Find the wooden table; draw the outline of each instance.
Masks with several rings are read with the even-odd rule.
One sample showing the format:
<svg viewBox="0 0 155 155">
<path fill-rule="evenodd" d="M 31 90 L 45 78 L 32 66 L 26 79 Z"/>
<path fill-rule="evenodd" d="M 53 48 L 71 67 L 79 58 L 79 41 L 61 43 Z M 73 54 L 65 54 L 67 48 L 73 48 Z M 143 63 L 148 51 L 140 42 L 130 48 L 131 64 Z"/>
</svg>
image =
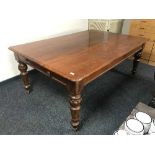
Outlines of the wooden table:
<svg viewBox="0 0 155 155">
<path fill-rule="evenodd" d="M 15 57 L 19 64 L 18 69 L 19 67 L 24 84 L 25 88 L 29 93 L 30 89 L 30 83 L 28 78 L 27 69 L 27 65 L 29 65 L 40 71 L 52 79 L 62 84 L 66 87 L 69 92 L 69 96 L 71 115 L 71 124 L 76 130 L 79 125 L 80 119 L 80 107 L 82 99 L 81 96 L 81 92 L 86 85 L 117 65 L 132 55 L 134 55 L 132 74 L 135 74 L 136 70 L 145 42 L 144 38 L 130 36 L 128 35 L 115 34 L 108 32 L 104 32 L 93 30 L 90 31 L 84 31 L 64 36 L 43 40 L 25 44 L 9 47 L 9 49 L 13 51 L 15 55 Z"/>
</svg>

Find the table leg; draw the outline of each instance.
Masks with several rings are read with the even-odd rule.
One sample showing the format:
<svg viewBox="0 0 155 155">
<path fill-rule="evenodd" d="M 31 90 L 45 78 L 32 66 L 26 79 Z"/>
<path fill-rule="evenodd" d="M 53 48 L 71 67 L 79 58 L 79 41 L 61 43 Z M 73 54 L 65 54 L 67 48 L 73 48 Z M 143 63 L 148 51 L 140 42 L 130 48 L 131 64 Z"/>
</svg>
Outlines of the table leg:
<svg viewBox="0 0 155 155">
<path fill-rule="evenodd" d="M 30 93 L 30 84 L 28 76 L 27 67 L 27 65 L 25 63 L 19 62 L 18 68 L 21 74 L 22 79 L 24 84 L 25 89 L 27 93 Z"/>
<path fill-rule="evenodd" d="M 74 129 L 78 129 L 80 122 L 80 110 L 81 102 L 82 100 L 81 95 L 74 95 L 76 96 L 70 95 L 70 104 L 71 118 L 72 116 L 71 120 L 71 124 Z"/>
<path fill-rule="evenodd" d="M 78 84 L 72 84 L 74 85 L 69 85 L 69 101 L 70 105 L 71 117 L 71 124 L 74 129 L 77 130 L 80 124 L 80 110 L 82 98 L 81 95 L 81 91 L 83 87 L 84 86 L 82 86 Z"/>
<path fill-rule="evenodd" d="M 136 72 L 140 59 L 142 54 L 142 50 L 138 51 L 138 52 L 134 54 L 133 67 L 132 72 L 133 76 Z"/>
</svg>

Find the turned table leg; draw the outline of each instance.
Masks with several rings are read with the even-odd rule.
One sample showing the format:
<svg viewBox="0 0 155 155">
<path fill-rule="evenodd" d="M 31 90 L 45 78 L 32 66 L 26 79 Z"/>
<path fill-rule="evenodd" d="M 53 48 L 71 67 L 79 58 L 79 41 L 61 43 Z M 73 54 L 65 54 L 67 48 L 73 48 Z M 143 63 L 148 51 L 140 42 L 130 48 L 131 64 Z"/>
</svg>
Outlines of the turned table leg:
<svg viewBox="0 0 155 155">
<path fill-rule="evenodd" d="M 82 85 L 78 83 L 72 83 L 68 85 L 69 95 L 70 110 L 71 112 L 71 124 L 74 129 L 77 130 L 80 124 L 80 110 L 82 98 L 81 96 L 81 92 L 83 88 L 83 85 Z"/>
<path fill-rule="evenodd" d="M 133 67 L 132 72 L 133 76 L 135 74 L 140 60 L 142 52 L 142 50 L 138 51 L 138 52 L 134 54 Z"/>
<path fill-rule="evenodd" d="M 30 84 L 28 76 L 27 67 L 28 66 L 24 63 L 19 62 L 18 68 L 21 74 L 22 79 L 24 84 L 24 87 L 27 93 L 30 93 Z"/>
<path fill-rule="evenodd" d="M 71 124 L 74 129 L 77 129 L 79 127 L 80 121 L 80 105 L 82 100 L 81 95 L 73 95 L 75 96 L 71 95 L 70 96 L 70 104 L 71 118 L 72 116 L 71 120 Z"/>
</svg>

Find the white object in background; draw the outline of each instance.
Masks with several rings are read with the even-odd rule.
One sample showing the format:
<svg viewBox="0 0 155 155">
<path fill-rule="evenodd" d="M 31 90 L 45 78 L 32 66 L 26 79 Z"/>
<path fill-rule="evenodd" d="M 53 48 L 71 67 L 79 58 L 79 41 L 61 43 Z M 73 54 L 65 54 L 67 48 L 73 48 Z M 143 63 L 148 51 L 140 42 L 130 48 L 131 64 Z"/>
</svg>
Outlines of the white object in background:
<svg viewBox="0 0 155 155">
<path fill-rule="evenodd" d="M 144 133 L 144 127 L 142 123 L 138 120 L 134 119 L 128 119 L 125 123 L 125 128 L 126 132 L 130 135 L 143 135 Z"/>
<path fill-rule="evenodd" d="M 151 124 L 150 130 L 149 131 L 149 135 L 155 135 L 155 120 L 153 120 Z"/>
<path fill-rule="evenodd" d="M 115 33 L 121 33 L 123 24 L 123 20 L 119 19 L 106 20 L 104 19 L 89 19 L 88 23 L 89 27 L 89 30 L 94 30 L 105 31 L 109 31 Z"/>
<path fill-rule="evenodd" d="M 126 131 L 124 130 L 118 130 L 114 132 L 114 135 L 128 135 Z"/>
<path fill-rule="evenodd" d="M 152 120 L 150 116 L 147 114 L 143 112 L 138 112 L 135 114 L 135 118 L 141 122 L 143 124 L 144 128 L 144 134 L 148 133 L 149 129 L 150 129 Z"/>
</svg>

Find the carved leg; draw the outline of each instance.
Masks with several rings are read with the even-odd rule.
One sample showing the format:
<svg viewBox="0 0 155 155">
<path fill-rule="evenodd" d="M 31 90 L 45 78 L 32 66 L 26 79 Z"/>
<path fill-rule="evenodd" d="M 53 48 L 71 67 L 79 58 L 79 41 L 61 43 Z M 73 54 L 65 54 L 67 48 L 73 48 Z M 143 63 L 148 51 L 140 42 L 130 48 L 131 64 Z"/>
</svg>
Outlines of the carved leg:
<svg viewBox="0 0 155 155">
<path fill-rule="evenodd" d="M 80 108 L 82 99 L 81 96 L 81 92 L 83 88 L 83 85 L 80 83 L 73 82 L 73 84 L 71 81 L 67 87 L 69 91 L 69 100 L 70 104 L 71 118 L 71 124 L 73 128 L 77 130 L 79 126 L 80 122 Z"/>
<path fill-rule="evenodd" d="M 139 62 L 141 57 L 142 51 L 141 49 L 139 52 L 138 50 L 138 52 L 134 54 L 133 67 L 132 72 L 133 76 L 136 72 L 138 65 Z"/>
<path fill-rule="evenodd" d="M 82 100 L 81 95 L 77 95 L 73 96 L 71 94 L 70 99 L 70 103 L 71 117 L 72 117 L 71 120 L 71 124 L 73 128 L 77 130 L 78 126 L 79 128 L 80 120 L 80 105 Z"/>
<path fill-rule="evenodd" d="M 24 63 L 19 62 L 18 68 L 20 71 L 21 75 L 24 85 L 25 88 L 27 93 L 30 93 L 30 84 L 28 76 L 27 67 L 28 66 Z"/>
</svg>

